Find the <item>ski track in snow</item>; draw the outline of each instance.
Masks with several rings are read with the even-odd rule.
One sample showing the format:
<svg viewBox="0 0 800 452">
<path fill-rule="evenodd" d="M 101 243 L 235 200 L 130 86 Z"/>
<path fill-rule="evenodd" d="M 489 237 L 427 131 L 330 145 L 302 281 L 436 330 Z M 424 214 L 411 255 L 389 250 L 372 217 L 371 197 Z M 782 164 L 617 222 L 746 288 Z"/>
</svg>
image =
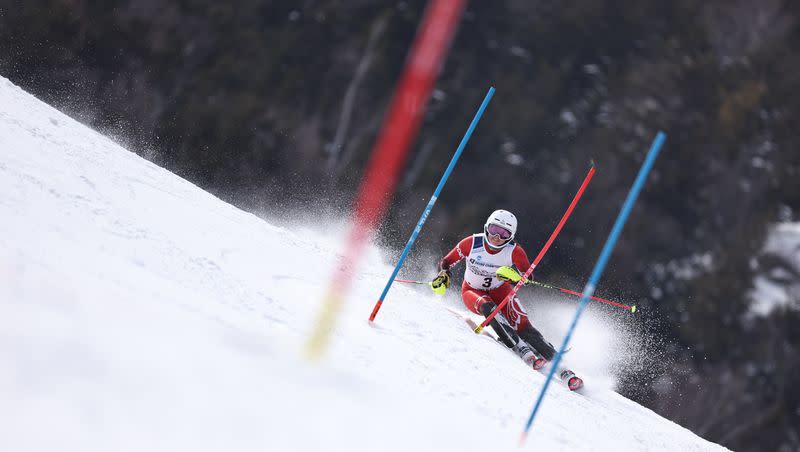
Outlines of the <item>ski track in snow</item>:
<svg viewBox="0 0 800 452">
<path fill-rule="evenodd" d="M 4 229 L 0 239 L 0 359 L 5 365 L 0 377 L 0 427 L 5 451 L 328 450 L 517 450 L 517 440 L 544 378 L 490 341 L 477 337 L 440 304 L 458 305 L 454 294 L 442 301 L 410 287 L 394 285 L 374 326 L 365 321 L 391 269 L 374 247 L 364 259 L 325 360 L 319 364 L 306 363 L 300 351 L 311 330 L 339 248 L 340 236 L 303 234 L 279 228 L 223 202 L 186 181 L 128 151 L 27 94 L 0 77 L 0 215 Z M 586 375 L 588 395 L 572 394 L 559 384 L 552 386 L 525 448 L 531 450 L 724 450 L 605 388 L 592 389 L 592 375 Z"/>
</svg>

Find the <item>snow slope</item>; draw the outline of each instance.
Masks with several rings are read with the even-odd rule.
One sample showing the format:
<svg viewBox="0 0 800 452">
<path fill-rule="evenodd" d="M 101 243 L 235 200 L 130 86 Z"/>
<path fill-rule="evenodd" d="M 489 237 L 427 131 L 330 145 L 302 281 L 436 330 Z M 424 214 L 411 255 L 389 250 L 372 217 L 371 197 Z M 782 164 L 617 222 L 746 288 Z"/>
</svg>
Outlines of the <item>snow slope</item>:
<svg viewBox="0 0 800 452">
<path fill-rule="evenodd" d="M 408 287 L 394 287 L 374 327 L 365 320 L 390 271 L 379 250 L 371 248 L 334 336 L 334 344 L 323 364 L 306 363 L 300 351 L 312 325 L 339 246 L 339 234 L 279 228 L 227 204 L 173 174 L 146 161 L 23 92 L 0 77 L 0 361 L 0 437 L 5 451 L 170 451 L 505 450 L 516 449 L 518 436 L 545 377 L 528 369 L 510 353 L 469 331 L 432 296 Z M 529 450 L 719 450 L 723 449 L 607 389 L 597 388 L 582 396 L 555 384 L 551 389 L 525 448 Z M 452 297 L 443 302 L 457 307 Z"/>
</svg>

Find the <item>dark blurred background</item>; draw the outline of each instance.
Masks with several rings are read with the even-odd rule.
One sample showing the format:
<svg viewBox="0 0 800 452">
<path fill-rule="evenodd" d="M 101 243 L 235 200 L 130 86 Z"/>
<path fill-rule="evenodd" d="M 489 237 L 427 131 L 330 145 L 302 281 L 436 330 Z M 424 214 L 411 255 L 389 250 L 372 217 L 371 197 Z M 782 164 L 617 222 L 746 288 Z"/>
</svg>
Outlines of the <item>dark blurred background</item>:
<svg viewBox="0 0 800 452">
<path fill-rule="evenodd" d="M 550 234 L 593 159 L 599 170 L 580 205 L 538 271 L 536 279 L 581 289 L 657 129 L 668 132 L 666 144 L 613 256 L 597 294 L 640 305 L 639 319 L 651 335 L 664 338 L 665 362 L 656 372 L 626 377 L 621 392 L 708 439 L 738 450 L 800 450 L 800 155 L 800 2 L 792 0 L 588 0 L 554 1 L 470 1 L 438 81 L 380 240 L 400 250 L 490 84 L 497 92 L 424 229 L 417 248 L 442 253 L 464 235 L 479 231 L 488 213 L 498 207 L 513 210 L 522 221 L 518 237 L 534 255 Z M 272 215 L 294 215 L 347 206 L 367 158 L 425 5 L 423 1 L 180 1 L 0 0 L 0 75 L 126 144 L 129 148 L 244 209 Z"/>
</svg>

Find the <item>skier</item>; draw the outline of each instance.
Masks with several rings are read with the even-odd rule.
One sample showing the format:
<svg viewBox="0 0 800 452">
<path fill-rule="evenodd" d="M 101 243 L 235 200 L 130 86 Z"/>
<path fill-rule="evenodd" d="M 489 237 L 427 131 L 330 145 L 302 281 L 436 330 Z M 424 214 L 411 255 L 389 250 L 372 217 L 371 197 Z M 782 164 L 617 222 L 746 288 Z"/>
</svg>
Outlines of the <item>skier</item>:
<svg viewBox="0 0 800 452">
<path fill-rule="evenodd" d="M 521 246 L 513 241 L 517 228 L 517 219 L 512 213 L 505 210 L 496 210 L 488 217 L 482 233 L 474 234 L 463 239 L 446 255 L 438 263 L 438 274 L 430 284 L 436 294 L 443 294 L 450 285 L 452 267 L 463 259 L 467 259 L 461 294 L 463 303 L 472 312 L 487 317 L 510 293 L 513 287 L 522 277 L 519 270 L 526 271 L 530 265 L 527 255 Z M 515 295 L 489 324 L 502 342 L 536 370 L 540 369 L 555 356 L 556 350 L 531 323 L 519 300 Z M 569 370 L 564 370 L 560 375 L 572 391 L 582 386 L 582 381 Z"/>
</svg>

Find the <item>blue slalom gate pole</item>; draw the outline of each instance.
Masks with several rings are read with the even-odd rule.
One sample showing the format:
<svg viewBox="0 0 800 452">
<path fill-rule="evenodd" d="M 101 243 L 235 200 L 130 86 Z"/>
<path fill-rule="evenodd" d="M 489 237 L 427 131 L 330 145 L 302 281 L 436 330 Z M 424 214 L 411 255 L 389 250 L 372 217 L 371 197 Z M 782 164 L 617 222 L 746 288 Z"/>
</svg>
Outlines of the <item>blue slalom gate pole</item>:
<svg viewBox="0 0 800 452">
<path fill-rule="evenodd" d="M 386 285 L 369 318 L 370 322 L 374 320 L 388 292 L 416 239 L 447 180 L 471 136 L 485 109 L 494 94 L 495 88 L 490 87 L 484 99 L 467 130 L 427 205 L 423 212 L 404 249 Z"/>
<path fill-rule="evenodd" d="M 550 383 L 563 355 L 563 351 L 566 350 L 581 314 L 593 294 L 612 251 L 636 200 L 649 172 L 652 167 L 666 137 L 664 133 L 659 130 L 633 185 L 630 190 L 591 274 L 590 278 L 585 287 L 579 305 L 559 351 L 551 364 L 550 370 L 534 406 L 521 437 L 521 443 L 524 441 L 543 400 Z"/>
</svg>

